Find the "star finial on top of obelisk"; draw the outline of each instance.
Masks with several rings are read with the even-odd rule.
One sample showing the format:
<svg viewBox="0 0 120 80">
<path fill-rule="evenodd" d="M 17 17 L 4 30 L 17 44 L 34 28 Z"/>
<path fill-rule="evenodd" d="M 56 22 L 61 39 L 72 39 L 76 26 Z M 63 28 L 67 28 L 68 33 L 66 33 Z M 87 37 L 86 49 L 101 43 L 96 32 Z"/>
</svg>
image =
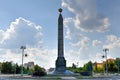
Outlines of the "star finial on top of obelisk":
<svg viewBox="0 0 120 80">
<path fill-rule="evenodd" d="M 62 12 L 62 8 L 59 8 L 58 10 L 61 14 Z"/>
</svg>

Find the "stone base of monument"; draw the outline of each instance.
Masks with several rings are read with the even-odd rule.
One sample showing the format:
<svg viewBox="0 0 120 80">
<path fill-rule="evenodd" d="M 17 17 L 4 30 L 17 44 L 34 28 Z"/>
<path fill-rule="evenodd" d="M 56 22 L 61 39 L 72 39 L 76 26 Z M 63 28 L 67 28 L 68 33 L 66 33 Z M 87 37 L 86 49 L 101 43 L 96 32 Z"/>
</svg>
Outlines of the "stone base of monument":
<svg viewBox="0 0 120 80">
<path fill-rule="evenodd" d="M 54 71 L 54 74 L 64 74 L 66 70 L 66 61 L 64 57 L 57 57 L 56 64 L 55 63 L 56 67 Z"/>
<path fill-rule="evenodd" d="M 58 72 L 54 70 L 54 71 L 50 73 L 53 75 L 74 75 L 74 73 L 73 72 L 69 70 L 65 70 L 65 72 L 60 73 L 62 72 Z"/>
<path fill-rule="evenodd" d="M 59 74 L 54 71 L 46 73 L 48 74 L 46 75 L 53 76 L 79 76 L 81 74 L 75 73 L 71 72 L 73 71 L 67 70 L 65 72 L 61 74 L 59 72 Z"/>
<path fill-rule="evenodd" d="M 56 67 L 54 71 L 51 73 L 54 75 L 70 75 L 75 74 L 71 71 L 69 70 L 66 70 L 66 61 L 64 57 L 57 57 L 56 63 Z"/>
</svg>

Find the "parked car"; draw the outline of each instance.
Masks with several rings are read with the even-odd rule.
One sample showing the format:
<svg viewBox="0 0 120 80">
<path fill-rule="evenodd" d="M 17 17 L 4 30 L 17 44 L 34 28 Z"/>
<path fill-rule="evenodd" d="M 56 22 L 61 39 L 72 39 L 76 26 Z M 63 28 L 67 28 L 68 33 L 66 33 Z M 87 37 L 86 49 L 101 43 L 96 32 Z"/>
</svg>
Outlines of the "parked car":
<svg viewBox="0 0 120 80">
<path fill-rule="evenodd" d="M 35 72 L 34 72 L 32 76 L 35 77 L 45 76 L 46 74 L 47 73 L 43 71 L 39 72 L 37 71 Z"/>
</svg>

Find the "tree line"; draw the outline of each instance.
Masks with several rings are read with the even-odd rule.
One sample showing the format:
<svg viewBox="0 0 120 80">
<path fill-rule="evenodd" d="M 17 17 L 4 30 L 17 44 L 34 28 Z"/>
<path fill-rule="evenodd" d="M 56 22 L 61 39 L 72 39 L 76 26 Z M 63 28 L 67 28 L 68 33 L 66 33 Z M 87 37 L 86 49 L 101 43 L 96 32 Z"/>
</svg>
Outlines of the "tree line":
<svg viewBox="0 0 120 80">
<path fill-rule="evenodd" d="M 92 74 L 92 72 L 99 73 L 104 73 L 106 69 L 106 65 L 105 67 L 106 63 L 106 61 L 104 61 L 101 63 L 94 62 L 94 64 L 92 61 L 88 61 L 83 67 L 79 67 L 75 64 L 73 63 L 71 67 L 67 67 L 67 69 L 75 73 L 87 72 L 91 72 Z M 0 72 L 4 74 L 20 74 L 21 72 L 21 65 L 18 65 L 16 62 L 16 64 L 12 62 L 3 62 L 1 63 L 0 64 Z M 109 59 L 107 60 L 108 72 L 111 73 L 117 73 L 118 72 L 119 74 L 120 68 L 120 58 L 115 58 L 117 59 Z M 26 74 L 32 74 L 36 72 L 39 73 L 41 72 L 45 72 L 45 69 L 42 67 L 38 65 L 34 65 L 34 67 L 32 68 L 26 67 L 28 68 L 23 67 L 23 73 Z"/>
<path fill-rule="evenodd" d="M 106 69 L 106 61 L 104 61 L 101 63 L 94 62 L 94 64 L 92 61 L 88 61 L 86 64 L 85 63 L 83 67 L 77 67 L 77 65 L 73 63 L 72 66 L 73 67 L 68 67 L 66 68 L 74 72 L 75 73 L 87 72 L 91 72 L 92 74 L 92 72 L 99 73 L 104 73 Z M 108 72 L 111 73 L 119 73 L 120 69 L 120 58 L 115 58 L 117 59 L 109 59 L 107 60 Z"/>
<path fill-rule="evenodd" d="M 12 62 L 7 62 L 9 61 L 1 63 L 0 64 L 0 70 L 2 74 L 21 74 L 21 68 L 22 66 L 17 64 L 16 62 L 16 64 Z M 26 67 L 28 68 L 23 67 L 23 73 L 26 74 L 34 74 L 36 72 L 40 72 L 38 73 L 44 72 L 46 75 L 45 70 L 45 69 L 38 65 L 34 65 L 34 67 L 32 68 Z"/>
</svg>

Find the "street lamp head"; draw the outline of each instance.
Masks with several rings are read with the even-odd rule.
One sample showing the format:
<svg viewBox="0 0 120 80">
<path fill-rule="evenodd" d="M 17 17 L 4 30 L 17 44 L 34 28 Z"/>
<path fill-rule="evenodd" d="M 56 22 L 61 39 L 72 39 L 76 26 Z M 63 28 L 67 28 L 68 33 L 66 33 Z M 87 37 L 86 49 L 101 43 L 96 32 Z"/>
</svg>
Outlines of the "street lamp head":
<svg viewBox="0 0 120 80">
<path fill-rule="evenodd" d="M 105 58 L 104 54 L 102 57 L 103 58 Z"/>
<path fill-rule="evenodd" d="M 105 52 L 110 50 L 107 48 L 106 48 L 102 50 L 105 51 Z"/>
<path fill-rule="evenodd" d="M 29 56 L 27 55 L 29 54 L 25 54 L 25 57 Z"/>
<path fill-rule="evenodd" d="M 20 49 L 26 49 L 26 46 L 21 46 Z"/>
</svg>

